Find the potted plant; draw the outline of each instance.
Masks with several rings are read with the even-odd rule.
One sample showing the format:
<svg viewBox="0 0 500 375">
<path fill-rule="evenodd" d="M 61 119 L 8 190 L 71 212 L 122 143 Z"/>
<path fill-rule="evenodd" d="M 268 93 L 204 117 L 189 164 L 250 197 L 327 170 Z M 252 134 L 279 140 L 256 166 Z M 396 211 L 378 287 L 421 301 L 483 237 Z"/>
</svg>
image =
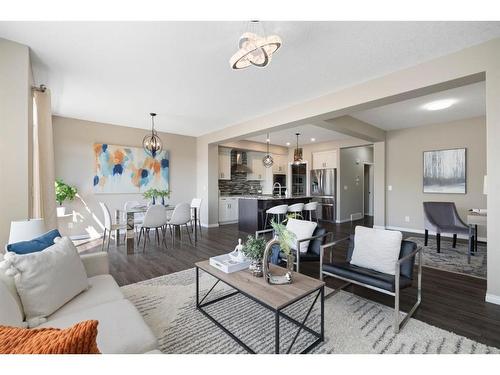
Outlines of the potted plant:
<svg viewBox="0 0 500 375">
<path fill-rule="evenodd" d="M 157 196 L 161 197 L 162 201 L 162 205 L 165 205 L 165 197 L 168 198 L 170 197 L 171 192 L 167 189 L 165 190 L 157 190 Z"/>
<path fill-rule="evenodd" d="M 271 225 L 274 231 L 275 240 L 279 242 L 281 252 L 285 254 L 287 258 L 287 268 L 291 271 L 293 271 L 294 258 L 292 253 L 291 248 L 296 240 L 296 235 L 292 232 L 286 228 L 286 226 L 281 223 L 271 220 Z"/>
<path fill-rule="evenodd" d="M 56 179 L 55 183 L 55 187 L 56 201 L 59 203 L 59 207 L 57 207 L 57 216 L 65 216 L 65 207 L 62 205 L 64 201 L 70 201 L 74 200 L 75 196 L 77 195 L 77 191 L 76 187 L 71 186 L 67 184 L 61 179 Z"/>
<path fill-rule="evenodd" d="M 150 188 L 143 193 L 143 197 L 146 199 L 151 199 L 152 206 L 153 205 L 156 203 L 156 197 L 158 197 L 158 190 L 154 189 L 155 188 Z"/>
<path fill-rule="evenodd" d="M 260 238 L 249 235 L 242 250 L 243 254 L 248 258 L 251 259 L 251 264 L 249 268 L 254 276 L 258 277 L 262 277 L 263 274 L 262 269 L 262 262 L 266 244 L 265 238 Z"/>
</svg>

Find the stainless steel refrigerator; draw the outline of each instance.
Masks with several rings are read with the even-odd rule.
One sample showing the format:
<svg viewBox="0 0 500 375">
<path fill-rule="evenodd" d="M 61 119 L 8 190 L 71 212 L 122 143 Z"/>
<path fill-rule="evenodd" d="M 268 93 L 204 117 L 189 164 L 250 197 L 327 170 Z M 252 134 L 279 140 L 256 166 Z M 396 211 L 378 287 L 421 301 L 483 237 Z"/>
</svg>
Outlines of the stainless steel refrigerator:
<svg viewBox="0 0 500 375">
<path fill-rule="evenodd" d="M 315 169 L 310 172 L 311 189 L 310 190 L 313 201 L 317 201 L 318 203 L 317 215 L 319 220 L 335 223 L 336 219 L 336 169 Z"/>
</svg>

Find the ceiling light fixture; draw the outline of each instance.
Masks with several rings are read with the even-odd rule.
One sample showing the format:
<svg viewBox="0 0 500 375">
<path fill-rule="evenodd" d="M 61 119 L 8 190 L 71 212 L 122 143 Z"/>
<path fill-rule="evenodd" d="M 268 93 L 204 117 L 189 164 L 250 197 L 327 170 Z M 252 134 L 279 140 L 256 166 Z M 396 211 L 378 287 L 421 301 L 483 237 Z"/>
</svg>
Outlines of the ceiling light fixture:
<svg viewBox="0 0 500 375">
<path fill-rule="evenodd" d="M 157 113 L 150 113 L 152 123 L 151 134 L 144 137 L 143 142 L 143 147 L 146 153 L 154 158 L 157 154 L 161 152 L 162 148 L 162 142 L 157 133 L 154 127 L 154 119 Z"/>
<path fill-rule="evenodd" d="M 271 156 L 269 148 L 270 142 L 269 134 L 267 134 L 266 145 L 267 143 L 267 152 L 262 161 L 264 166 L 267 168 L 269 168 L 273 166 L 274 162 L 273 157 Z"/>
<path fill-rule="evenodd" d="M 456 103 L 458 101 L 455 99 L 441 99 L 443 100 L 438 100 L 427 103 L 422 106 L 422 108 L 429 111 L 433 111 L 445 109 L 450 107 Z"/>
<path fill-rule="evenodd" d="M 315 138 L 311 138 L 310 140 L 311 142 L 315 142 L 317 140 Z"/>
<path fill-rule="evenodd" d="M 286 142 L 286 146 L 290 146 L 292 144 L 290 142 Z"/>
<path fill-rule="evenodd" d="M 299 148 L 299 139 L 300 133 L 296 133 L 297 143 L 296 142 L 296 147 L 294 151 L 294 164 L 297 165 L 302 163 L 303 161 L 302 152 L 302 148 Z"/>
<path fill-rule="evenodd" d="M 265 36 L 264 28 L 261 22 L 257 21 L 251 21 L 248 28 L 252 31 L 245 32 L 239 39 L 239 49 L 230 59 L 230 65 L 232 69 L 237 70 L 245 68 L 252 65 L 258 67 L 265 67 L 271 62 L 273 53 L 274 53 L 279 49 L 282 44 L 281 38 L 276 35 Z M 256 32 L 259 27 L 263 36 L 258 35 Z"/>
</svg>

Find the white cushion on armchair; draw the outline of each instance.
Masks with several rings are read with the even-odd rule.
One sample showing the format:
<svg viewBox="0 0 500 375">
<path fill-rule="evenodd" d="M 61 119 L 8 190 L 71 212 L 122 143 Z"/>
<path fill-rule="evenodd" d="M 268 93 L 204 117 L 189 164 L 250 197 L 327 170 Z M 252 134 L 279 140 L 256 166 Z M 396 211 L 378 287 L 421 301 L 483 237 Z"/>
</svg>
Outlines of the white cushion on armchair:
<svg viewBox="0 0 500 375">
<path fill-rule="evenodd" d="M 386 274 L 395 275 L 395 266 L 400 254 L 402 238 L 402 233 L 398 231 L 394 231 L 369 228 L 361 226 L 355 227 L 354 248 L 350 263 L 357 266 L 375 270 Z"/>
</svg>

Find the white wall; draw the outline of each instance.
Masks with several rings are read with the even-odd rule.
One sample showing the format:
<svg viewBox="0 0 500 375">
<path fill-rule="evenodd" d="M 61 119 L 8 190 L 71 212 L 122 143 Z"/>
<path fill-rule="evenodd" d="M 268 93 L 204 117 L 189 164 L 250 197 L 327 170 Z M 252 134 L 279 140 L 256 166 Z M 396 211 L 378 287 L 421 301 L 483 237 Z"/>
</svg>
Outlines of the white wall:
<svg viewBox="0 0 500 375">
<path fill-rule="evenodd" d="M 0 252 L 8 240 L 11 221 L 29 218 L 30 212 L 31 177 L 31 162 L 30 158 L 32 154 L 31 136 L 30 132 L 32 124 L 30 118 L 32 102 L 31 97 L 31 80 L 29 50 L 26 46 L 5 40 L 0 38 L 0 182 L 0 194 L 1 198 L 0 203 Z"/>
<path fill-rule="evenodd" d="M 101 226 L 103 218 L 98 202 L 103 200 L 109 207 L 111 212 L 119 208 L 123 208 L 124 201 L 131 200 L 143 201 L 142 194 L 94 194 L 92 190 L 92 181 L 94 173 L 94 160 L 92 148 L 93 143 L 104 143 L 131 146 L 142 147 L 142 140 L 147 131 L 139 129 L 112 125 L 54 116 L 53 120 L 56 170 L 56 177 L 61 178 L 66 182 L 77 187 L 80 197 L 71 203 L 64 203 L 64 205 L 75 211 L 74 218 L 59 219 L 60 227 L 67 234 L 87 234 L 96 235 L 102 231 Z M 170 152 L 170 189 L 172 193 L 170 199 L 171 203 L 189 202 L 196 194 L 196 138 L 160 132 L 159 135 L 164 143 L 164 148 Z"/>
<path fill-rule="evenodd" d="M 422 201 L 448 201 L 455 202 L 460 215 L 465 221 L 469 208 L 486 208 L 487 200 L 483 192 L 483 178 L 486 173 L 486 121 L 485 117 L 481 117 L 445 123 L 386 132 L 386 160 L 387 185 L 392 185 L 392 191 L 387 191 L 386 214 L 388 226 L 393 227 L 423 230 L 424 223 Z M 423 194 L 423 151 L 453 148 L 467 148 L 467 194 Z M 481 238 L 485 235 L 482 227 L 479 234 Z M 405 222 L 405 216 L 409 217 L 409 222 Z"/>
</svg>

